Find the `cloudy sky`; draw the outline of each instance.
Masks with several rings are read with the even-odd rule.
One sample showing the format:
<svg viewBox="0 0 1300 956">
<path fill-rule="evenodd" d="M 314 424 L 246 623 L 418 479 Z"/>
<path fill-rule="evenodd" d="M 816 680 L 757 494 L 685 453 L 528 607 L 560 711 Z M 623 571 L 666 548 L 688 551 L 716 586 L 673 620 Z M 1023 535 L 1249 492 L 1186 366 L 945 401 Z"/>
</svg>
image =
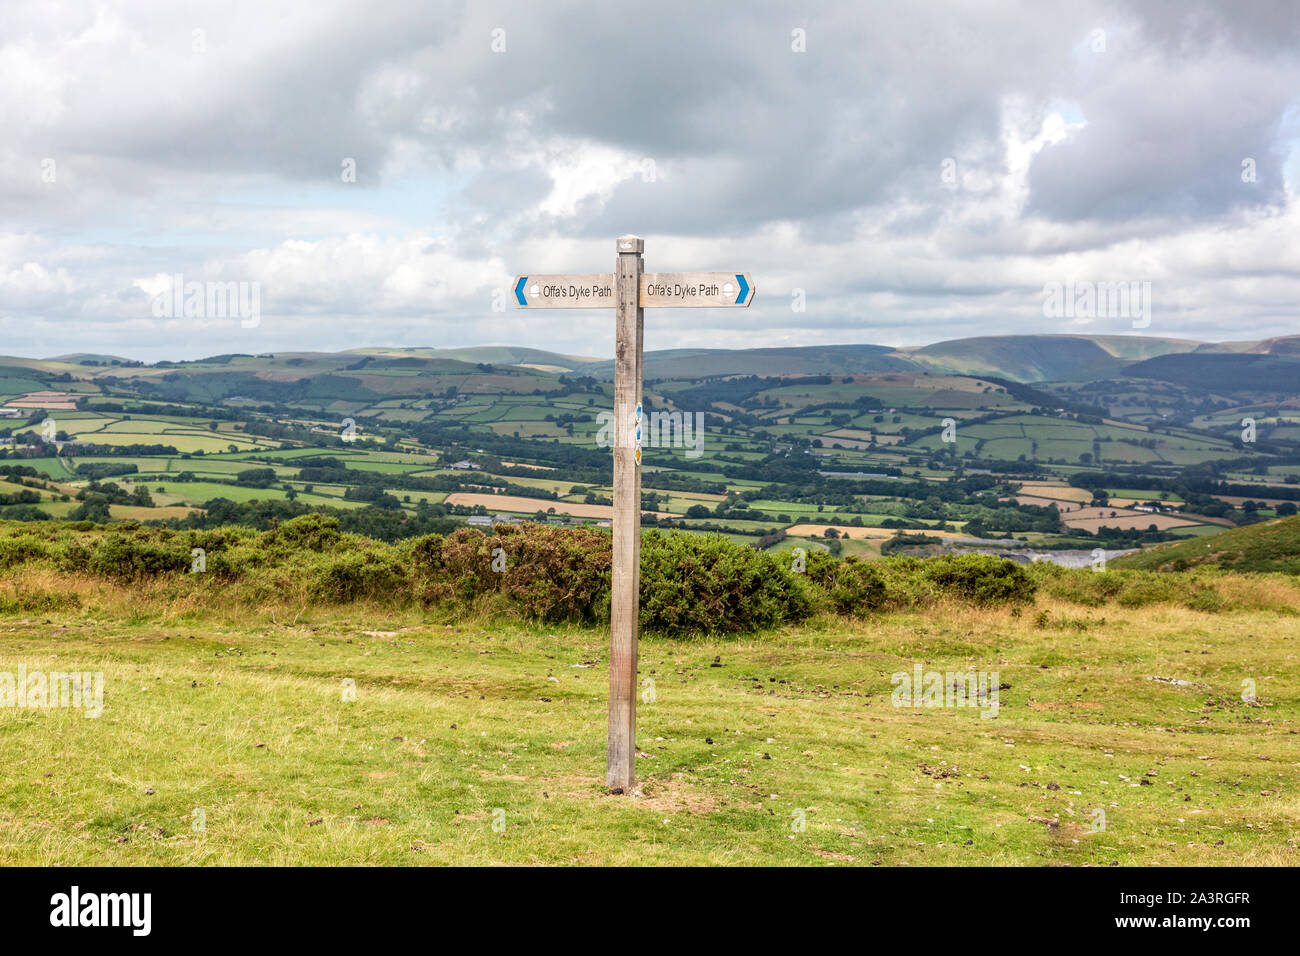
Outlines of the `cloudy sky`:
<svg viewBox="0 0 1300 956">
<path fill-rule="evenodd" d="M 501 308 L 514 273 L 612 271 L 617 235 L 644 236 L 647 271 L 747 269 L 759 290 L 750 309 L 649 311 L 646 348 L 864 343 L 907 345 L 990 333 L 1137 333 L 1126 316 L 1044 316 L 1048 283 L 1150 281 L 1149 335 L 1228 341 L 1300 333 L 1300 18 L 1289 2 L 1010 3 L 581 2 L 455 3 L 334 2 L 4 2 L 0 51 L 0 354 L 38 356 L 94 351 L 150 360 L 294 349 L 515 344 L 597 356 L 612 353 L 613 316 L 604 310 L 525 312 Z M 241 282 L 257 319 L 168 313 L 174 275 L 189 283 Z"/>
</svg>

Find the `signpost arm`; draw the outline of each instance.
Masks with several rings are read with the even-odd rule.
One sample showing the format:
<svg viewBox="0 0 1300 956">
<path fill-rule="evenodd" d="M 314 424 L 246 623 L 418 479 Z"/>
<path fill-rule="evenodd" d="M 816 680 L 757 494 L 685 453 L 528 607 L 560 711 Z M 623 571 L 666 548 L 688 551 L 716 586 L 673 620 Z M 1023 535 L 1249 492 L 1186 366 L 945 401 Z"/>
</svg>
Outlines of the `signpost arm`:
<svg viewBox="0 0 1300 956">
<path fill-rule="evenodd" d="M 636 459 L 635 416 L 642 399 L 643 310 L 639 304 L 644 242 L 637 236 L 623 236 L 617 242 L 618 255 L 615 275 L 616 323 L 614 403 L 614 511 L 612 525 L 613 546 L 607 785 L 627 792 L 633 785 L 635 773 L 635 716 L 638 644 L 641 489 L 640 465 Z"/>
</svg>

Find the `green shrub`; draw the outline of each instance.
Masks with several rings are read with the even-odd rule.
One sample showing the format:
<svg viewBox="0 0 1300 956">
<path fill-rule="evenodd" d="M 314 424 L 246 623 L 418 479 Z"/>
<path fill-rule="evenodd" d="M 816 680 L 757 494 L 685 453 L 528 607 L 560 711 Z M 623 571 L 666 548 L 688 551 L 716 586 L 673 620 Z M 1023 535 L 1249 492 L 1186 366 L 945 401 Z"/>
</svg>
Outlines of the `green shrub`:
<svg viewBox="0 0 1300 956">
<path fill-rule="evenodd" d="M 888 598 L 888 589 L 883 575 L 874 565 L 861 562 L 853 557 L 837 560 L 820 551 L 807 556 L 806 571 L 809 579 L 822 588 L 835 612 L 844 615 L 860 615 L 883 608 Z"/>
<path fill-rule="evenodd" d="M 137 531 L 128 533 L 110 532 L 103 535 L 92 550 L 88 564 L 88 570 L 102 577 L 127 581 L 189 571 L 192 558 L 186 541 L 175 538 L 169 539 L 154 531 Z"/>
<path fill-rule="evenodd" d="M 1189 592 L 1185 597 L 1183 602 L 1186 607 L 1193 610 L 1214 613 L 1220 612 L 1227 609 L 1228 603 L 1213 586 L 1202 584 Z"/>
<path fill-rule="evenodd" d="M 0 614 L 31 613 L 45 613 L 64 610 L 72 610 L 81 607 L 81 601 L 76 594 L 56 592 L 38 588 L 19 588 L 12 592 L 0 592 Z"/>
<path fill-rule="evenodd" d="M 51 550 L 47 542 L 27 533 L 0 538 L 0 569 L 5 569 L 49 557 Z"/>
<path fill-rule="evenodd" d="M 1115 593 L 1115 603 L 1127 608 L 1137 608 L 1159 603 L 1180 603 L 1185 596 L 1186 582 L 1170 577 L 1162 577 L 1152 572 L 1127 572 L 1125 578 L 1121 580 L 1122 587 Z M 1105 577 L 1105 573 L 1097 576 Z"/>
<path fill-rule="evenodd" d="M 389 549 L 374 548 L 358 552 L 348 552 L 326 558 L 324 568 L 312 582 L 310 590 L 313 597 L 335 603 L 388 598 L 404 594 L 407 584 L 406 569 Z"/>
<path fill-rule="evenodd" d="M 489 535 L 470 527 L 390 544 L 340 532 L 335 518 L 304 514 L 264 533 L 241 526 L 180 530 L 124 524 L 106 528 L 48 523 L 0 526 L 0 569 L 37 565 L 124 582 L 174 576 L 175 593 L 217 578 L 230 599 L 248 603 L 311 599 L 332 602 L 379 600 L 395 605 L 410 601 L 455 612 L 470 608 L 551 624 L 589 624 L 607 621 L 610 596 L 611 535 L 599 529 L 568 529 L 533 523 L 497 526 Z M 648 530 L 643 537 L 640 591 L 642 630 L 668 635 L 750 632 L 805 620 L 818 609 L 857 617 L 885 608 L 922 607 L 941 597 L 985 606 L 1008 605 L 1014 610 L 1033 601 L 1036 591 L 1091 608 L 1113 603 L 1132 608 L 1161 602 L 1214 613 L 1236 606 L 1224 594 L 1220 569 L 1202 568 L 1178 574 L 1140 570 L 1066 569 L 1047 563 L 1025 566 L 994 556 L 895 557 L 869 562 L 812 552 L 801 575 L 788 566 L 788 557 L 741 546 L 720 535 Z M 43 597 L 12 597 L 0 601 L 0 611 L 39 604 Z M 206 575 L 189 575 L 193 547 L 205 550 Z"/>
<path fill-rule="evenodd" d="M 1019 604 L 1032 602 L 1036 591 L 1036 585 L 1022 565 L 1004 558 L 988 555 L 956 555 L 928 559 L 925 564 L 923 574 L 944 596 L 954 596 L 980 605 Z"/>
<path fill-rule="evenodd" d="M 262 546 L 268 550 L 281 551 L 293 551 L 304 550 L 320 553 L 337 548 L 342 542 L 343 534 L 338 531 L 338 518 L 312 514 L 306 514 L 284 521 L 277 527 L 262 533 Z"/>
<path fill-rule="evenodd" d="M 652 531 L 643 534 L 641 563 L 640 624 L 643 630 L 675 635 L 726 632 L 747 632 L 806 619 L 813 611 L 806 582 L 772 554 L 738 546 L 724 536 Z"/>
<path fill-rule="evenodd" d="M 1118 594 L 1124 590 L 1125 582 L 1122 573 L 1110 572 L 1098 573 L 1090 569 L 1072 569 L 1046 562 L 1038 562 L 1027 569 L 1030 575 L 1046 594 L 1088 607 L 1098 607 L 1113 601 Z"/>
<path fill-rule="evenodd" d="M 1156 604 L 1171 604 L 1208 612 L 1226 611 L 1231 605 L 1220 593 L 1217 581 L 1221 571 L 1211 567 L 1191 570 L 1180 574 L 1154 571 L 1112 568 L 1100 573 L 1082 569 L 1067 569 L 1044 564 L 1034 566 L 1033 575 L 1047 595 L 1081 605 L 1095 607 L 1113 604 L 1129 608 L 1138 608 Z"/>
<path fill-rule="evenodd" d="M 408 540 L 405 544 L 417 569 L 421 569 L 430 572 L 442 567 L 442 552 L 444 536 L 439 534 L 430 534 L 425 536 Z"/>
<path fill-rule="evenodd" d="M 492 551 L 497 540 L 473 528 L 462 528 L 455 531 L 443 540 L 438 551 L 438 565 L 429 567 L 432 574 L 420 599 L 427 605 L 452 601 L 470 604 L 496 590 L 502 580 L 492 569 Z"/>
<path fill-rule="evenodd" d="M 609 534 L 593 529 L 561 529 L 543 525 L 520 525 L 498 526 L 492 548 L 501 547 L 505 553 L 505 572 L 493 575 L 499 580 L 498 590 L 528 618 L 548 623 L 591 623 L 607 618 L 609 610 L 612 555 L 612 543 Z"/>
</svg>

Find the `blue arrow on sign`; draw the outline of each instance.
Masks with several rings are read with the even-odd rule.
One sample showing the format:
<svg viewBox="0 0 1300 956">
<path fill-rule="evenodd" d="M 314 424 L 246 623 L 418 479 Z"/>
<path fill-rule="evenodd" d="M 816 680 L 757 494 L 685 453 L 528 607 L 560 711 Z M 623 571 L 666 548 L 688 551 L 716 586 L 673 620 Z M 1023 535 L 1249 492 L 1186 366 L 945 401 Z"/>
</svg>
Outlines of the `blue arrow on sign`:
<svg viewBox="0 0 1300 956">
<path fill-rule="evenodd" d="M 736 278 L 739 284 L 740 291 L 736 300 L 736 304 L 742 304 L 746 299 L 749 293 L 749 287 L 743 275 L 737 273 Z"/>
<path fill-rule="evenodd" d="M 519 305 L 523 306 L 527 306 L 523 291 L 527 280 L 527 276 L 521 276 L 515 288 L 515 292 Z"/>
</svg>

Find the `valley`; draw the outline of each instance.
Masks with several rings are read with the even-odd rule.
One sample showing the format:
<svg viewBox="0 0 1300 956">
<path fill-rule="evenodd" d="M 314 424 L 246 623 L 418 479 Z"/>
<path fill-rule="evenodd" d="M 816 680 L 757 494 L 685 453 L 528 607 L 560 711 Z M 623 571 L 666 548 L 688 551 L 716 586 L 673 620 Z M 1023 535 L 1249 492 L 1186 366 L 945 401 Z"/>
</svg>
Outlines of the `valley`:
<svg viewBox="0 0 1300 956">
<path fill-rule="evenodd" d="M 763 549 L 804 546 L 864 557 L 1015 544 L 1034 549 L 1138 548 L 1292 514 L 1300 497 L 1300 377 L 1294 376 L 1298 339 L 1219 345 L 1117 336 L 1005 336 L 897 350 L 874 346 L 647 353 L 644 403 L 651 426 L 644 461 L 643 524 L 714 533 Z M 233 522 L 260 527 L 313 510 L 339 516 L 345 529 L 389 540 L 483 522 L 533 520 L 569 525 L 608 523 L 612 491 L 609 434 L 612 364 L 537 350 L 494 347 L 467 349 L 365 349 L 342 353 L 277 353 L 146 364 L 104 355 L 0 360 L 0 520 L 136 521 L 198 528 Z"/>
</svg>

